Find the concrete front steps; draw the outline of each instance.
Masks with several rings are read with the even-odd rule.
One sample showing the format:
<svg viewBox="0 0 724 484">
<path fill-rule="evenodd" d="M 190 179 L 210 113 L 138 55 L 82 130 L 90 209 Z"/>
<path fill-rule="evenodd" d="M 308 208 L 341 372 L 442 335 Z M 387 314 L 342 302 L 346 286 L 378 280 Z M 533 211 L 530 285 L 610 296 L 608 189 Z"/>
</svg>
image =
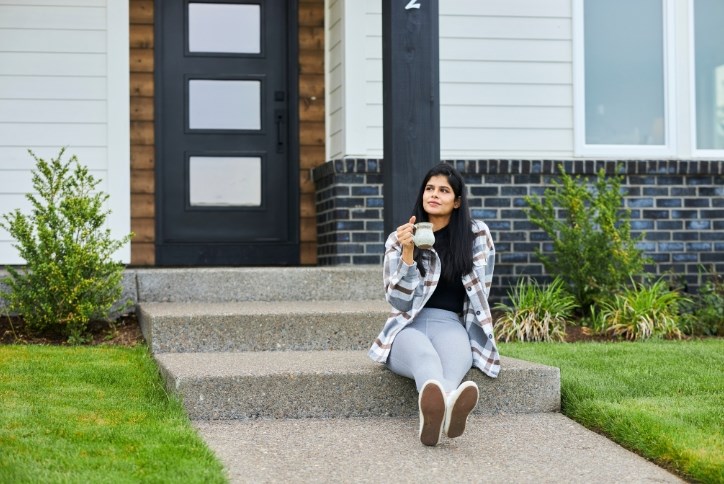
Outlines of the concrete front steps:
<svg viewBox="0 0 724 484">
<path fill-rule="evenodd" d="M 417 415 L 417 394 L 412 381 L 395 375 L 366 356 L 367 349 L 378 333 L 387 315 L 380 267 L 358 268 L 331 268 L 175 269 L 160 270 L 137 275 L 138 301 L 137 312 L 143 333 L 151 348 L 169 389 L 179 394 L 190 417 L 195 420 L 273 418 L 408 417 Z M 474 369 L 467 376 L 479 384 L 482 400 L 475 411 L 480 414 L 508 414 L 554 412 L 560 410 L 560 376 L 559 369 L 503 357 L 501 375 L 495 380 Z"/>
<path fill-rule="evenodd" d="M 481 400 L 462 437 L 451 439 L 444 436 L 437 447 L 421 446 L 418 435 L 417 396 L 412 380 L 397 376 L 365 355 L 387 316 L 380 267 L 342 268 L 181 269 L 137 270 L 126 275 L 127 293 L 134 295 L 141 326 L 169 390 L 180 396 L 196 430 L 224 466 L 230 483 L 265 482 L 418 482 L 435 483 L 492 481 L 544 483 L 683 482 L 669 473 L 560 414 L 560 370 L 503 356 L 500 376 L 493 380 L 474 368 L 467 375 L 481 386 Z"/>
</svg>

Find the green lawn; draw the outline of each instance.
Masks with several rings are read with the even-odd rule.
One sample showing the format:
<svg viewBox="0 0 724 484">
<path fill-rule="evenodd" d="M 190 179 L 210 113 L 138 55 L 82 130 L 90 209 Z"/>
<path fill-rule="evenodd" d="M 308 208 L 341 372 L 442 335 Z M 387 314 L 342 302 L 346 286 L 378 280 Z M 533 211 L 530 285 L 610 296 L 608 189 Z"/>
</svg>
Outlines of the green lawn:
<svg viewBox="0 0 724 484">
<path fill-rule="evenodd" d="M 0 346 L 0 482 L 16 483 L 29 482 L 225 482 L 222 467 L 192 428 L 178 400 L 167 396 L 156 367 L 145 346 L 130 348 L 106 346 L 88 347 L 28 346 Z"/>
<path fill-rule="evenodd" d="M 724 338 L 691 341 L 654 341 L 646 342 L 545 344 L 535 343 L 501 343 L 501 354 L 559 367 L 561 371 L 562 403 L 563 413 L 587 427 L 601 432 L 625 447 L 699 482 L 724 483 Z"/>
</svg>

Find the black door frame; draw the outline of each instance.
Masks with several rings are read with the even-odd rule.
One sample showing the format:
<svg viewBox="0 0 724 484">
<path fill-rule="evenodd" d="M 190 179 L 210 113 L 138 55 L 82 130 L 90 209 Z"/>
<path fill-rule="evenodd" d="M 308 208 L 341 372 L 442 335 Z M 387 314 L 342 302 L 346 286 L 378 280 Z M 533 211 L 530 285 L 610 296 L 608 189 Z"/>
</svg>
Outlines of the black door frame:
<svg viewBox="0 0 724 484">
<path fill-rule="evenodd" d="M 246 255 L 234 250 L 218 263 L 202 264 L 187 260 L 181 255 L 173 253 L 169 246 L 164 244 L 162 199 L 164 195 L 164 183 L 162 165 L 164 157 L 163 138 L 163 127 L 165 113 L 162 107 L 162 96 L 159 94 L 164 84 L 164 72 L 162 68 L 164 64 L 163 43 L 164 16 L 162 10 L 162 1 L 154 1 L 154 101 L 155 201 L 155 249 L 156 265 L 170 266 L 199 265 L 239 265 L 248 266 L 271 265 L 300 265 L 300 240 L 299 135 L 299 65 L 298 22 L 298 0 L 267 0 L 284 2 L 287 6 L 286 24 L 282 27 L 288 32 L 287 43 L 287 57 L 285 61 L 287 72 L 286 87 L 287 99 L 286 126 L 287 164 L 289 172 L 287 187 L 288 199 L 288 225 L 290 238 L 287 244 L 260 243 L 260 249 L 265 254 L 279 251 L 279 259 L 269 258 L 252 251 Z M 183 0 L 184 6 L 191 1 L 202 3 L 248 3 L 241 0 Z M 185 22 L 176 28 L 185 29 Z"/>
</svg>

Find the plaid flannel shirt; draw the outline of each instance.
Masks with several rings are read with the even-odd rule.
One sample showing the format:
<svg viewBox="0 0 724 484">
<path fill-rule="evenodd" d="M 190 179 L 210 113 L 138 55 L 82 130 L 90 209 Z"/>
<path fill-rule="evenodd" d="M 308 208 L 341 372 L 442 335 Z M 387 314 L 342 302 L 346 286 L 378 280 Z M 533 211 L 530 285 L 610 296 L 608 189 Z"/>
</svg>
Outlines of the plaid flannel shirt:
<svg viewBox="0 0 724 484">
<path fill-rule="evenodd" d="M 391 313 L 378 336 L 373 343 L 367 355 L 376 362 L 386 363 L 395 336 L 411 322 L 429 299 L 438 283 L 441 272 L 440 260 L 435 250 L 423 251 L 422 263 L 427 273 L 422 278 L 416 262 L 408 266 L 402 259 L 402 249 L 397 239 L 396 232 L 392 232 L 386 240 L 383 273 L 386 299 L 391 306 Z M 497 377 L 500 370 L 500 357 L 494 339 L 492 319 L 488 299 L 491 285 L 495 259 L 495 248 L 489 229 L 485 223 L 474 219 L 472 226 L 475 236 L 473 247 L 473 271 L 463 276 L 462 281 L 468 295 L 463 310 L 465 326 L 469 336 L 474 365 L 490 377 Z"/>
</svg>

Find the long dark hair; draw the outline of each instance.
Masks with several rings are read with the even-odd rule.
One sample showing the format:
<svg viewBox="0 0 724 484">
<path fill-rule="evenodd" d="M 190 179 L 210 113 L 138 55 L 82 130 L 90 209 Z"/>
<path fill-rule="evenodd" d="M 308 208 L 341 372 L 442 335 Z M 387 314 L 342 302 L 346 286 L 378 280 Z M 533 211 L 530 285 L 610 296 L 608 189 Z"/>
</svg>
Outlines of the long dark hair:
<svg viewBox="0 0 724 484">
<path fill-rule="evenodd" d="M 453 191 L 456 198 L 460 200 L 460 206 L 452 212 L 449 224 L 449 247 L 445 250 L 439 251 L 441 259 L 442 270 L 441 277 L 449 281 L 453 281 L 472 271 L 473 263 L 473 256 L 472 252 L 474 239 L 474 235 L 472 231 L 470 212 L 466 194 L 467 190 L 462 175 L 452 166 L 443 162 L 431 168 L 423 179 L 413 211 L 417 222 L 428 221 L 428 216 L 423 207 L 423 195 L 427 184 L 432 177 L 442 175 L 446 177 Z M 424 276 L 424 271 L 421 261 L 424 252 L 416 248 L 414 254 L 414 258 Z"/>
</svg>

